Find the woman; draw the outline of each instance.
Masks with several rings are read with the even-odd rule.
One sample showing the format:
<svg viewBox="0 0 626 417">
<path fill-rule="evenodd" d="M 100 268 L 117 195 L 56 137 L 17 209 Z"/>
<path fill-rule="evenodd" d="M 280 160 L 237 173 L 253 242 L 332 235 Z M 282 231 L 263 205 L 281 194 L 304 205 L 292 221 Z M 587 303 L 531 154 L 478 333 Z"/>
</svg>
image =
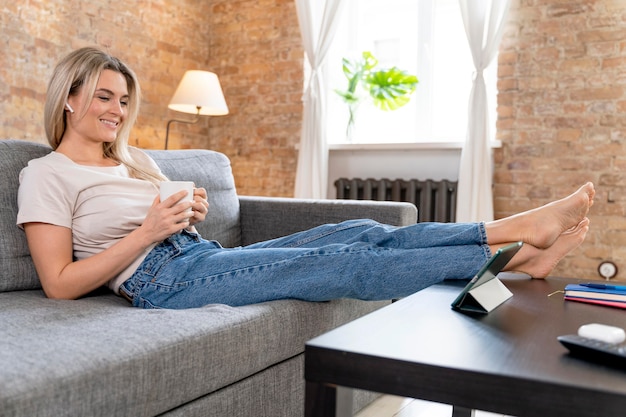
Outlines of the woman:
<svg viewBox="0 0 626 417">
<path fill-rule="evenodd" d="M 590 225 L 586 217 L 596 191 L 589 182 L 569 196 L 539 208 L 494 222 L 463 224 L 422 223 L 399 228 L 361 219 L 334 225 L 325 225 L 297 234 L 240 248 L 224 249 L 217 242 L 202 240 L 193 225 L 204 220 L 209 208 L 205 189 L 194 189 L 194 201 L 178 203 L 184 192 L 159 201 L 157 184 L 165 179 L 155 163 L 144 152 L 128 146 L 128 136 L 138 114 L 140 91 L 136 76 L 123 62 L 95 48 L 81 48 L 60 60 L 50 81 L 45 108 L 45 129 L 53 153 L 30 162 L 20 176 L 18 225 L 24 228 L 32 257 L 45 294 L 50 298 L 76 299 L 105 284 L 140 308 L 191 308 L 213 303 L 240 305 L 287 298 L 317 301 L 348 297 L 363 299 L 386 299 L 402 297 L 448 278 L 471 278 L 496 249 L 519 240 L 526 243 L 507 266 L 507 270 L 524 272 L 536 278 L 545 277 L 565 255 L 582 243 Z"/>
</svg>

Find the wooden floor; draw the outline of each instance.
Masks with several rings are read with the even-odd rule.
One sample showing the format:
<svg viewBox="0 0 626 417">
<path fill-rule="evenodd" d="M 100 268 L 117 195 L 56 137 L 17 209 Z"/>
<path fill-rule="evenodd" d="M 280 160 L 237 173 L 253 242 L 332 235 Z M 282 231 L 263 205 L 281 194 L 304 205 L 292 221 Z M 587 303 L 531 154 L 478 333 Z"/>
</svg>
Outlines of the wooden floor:
<svg viewBox="0 0 626 417">
<path fill-rule="evenodd" d="M 355 417 L 450 417 L 452 414 L 452 406 L 448 405 L 401 397 L 386 395 L 380 398 L 358 413 Z M 500 414 L 496 414 L 482 411 L 476 411 L 473 417 L 507 417 Z"/>
</svg>

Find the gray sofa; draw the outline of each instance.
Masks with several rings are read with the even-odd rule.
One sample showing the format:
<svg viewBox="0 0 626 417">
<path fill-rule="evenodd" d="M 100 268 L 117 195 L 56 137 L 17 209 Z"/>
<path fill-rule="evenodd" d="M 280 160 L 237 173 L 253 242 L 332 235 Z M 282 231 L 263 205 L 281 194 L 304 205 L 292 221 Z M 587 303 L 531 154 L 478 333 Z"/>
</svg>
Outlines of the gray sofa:
<svg viewBox="0 0 626 417">
<path fill-rule="evenodd" d="M 15 226 L 18 174 L 28 161 L 51 152 L 47 146 L 19 140 L 1 140 L 0 149 L 0 416 L 151 416 L 163 414 L 173 416 L 302 416 L 304 403 L 303 352 L 305 342 L 313 337 L 383 306 L 385 302 L 366 302 L 343 300 L 321 303 L 284 300 L 236 308 L 220 305 L 188 310 L 142 310 L 133 308 L 123 299 L 103 289 L 76 301 L 49 300 L 44 296 L 31 261 L 23 232 Z M 286 234 L 321 224 L 352 218 L 371 218 L 391 224 L 407 224 L 416 222 L 416 208 L 411 204 L 336 200 L 308 200 L 237 196 L 229 160 L 223 154 L 206 150 L 148 151 L 170 179 L 191 180 L 207 189 L 211 206 L 211 217 L 198 228 L 203 236 L 221 241 L 224 246 L 238 246 Z M 370 399 L 367 393 L 357 393 L 355 409 Z"/>
</svg>

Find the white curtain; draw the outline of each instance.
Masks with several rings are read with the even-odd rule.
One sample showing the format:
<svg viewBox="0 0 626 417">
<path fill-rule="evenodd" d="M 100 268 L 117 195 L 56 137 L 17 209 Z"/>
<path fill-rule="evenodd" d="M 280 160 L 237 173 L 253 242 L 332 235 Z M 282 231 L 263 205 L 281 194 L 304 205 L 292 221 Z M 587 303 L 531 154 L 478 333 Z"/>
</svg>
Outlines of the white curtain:
<svg viewBox="0 0 626 417">
<path fill-rule="evenodd" d="M 310 74 L 303 98 L 303 121 L 294 192 L 296 198 L 326 198 L 327 194 L 328 168 L 328 148 L 326 140 L 326 121 L 325 82 L 323 72 L 323 65 L 329 47 L 336 31 L 342 6 L 346 2 L 341 0 L 295 0 L 296 8 L 305 51 L 310 68 Z M 317 24 L 317 17 L 321 11 L 321 24 Z"/>
<path fill-rule="evenodd" d="M 490 130 L 486 89 L 483 72 L 489 65 L 497 53 L 510 3 L 510 0 L 459 0 L 462 16 L 476 71 L 469 102 L 467 135 L 461 156 L 457 198 L 456 222 L 489 221 L 494 219 L 492 184 L 492 162 L 490 142 Z"/>
</svg>

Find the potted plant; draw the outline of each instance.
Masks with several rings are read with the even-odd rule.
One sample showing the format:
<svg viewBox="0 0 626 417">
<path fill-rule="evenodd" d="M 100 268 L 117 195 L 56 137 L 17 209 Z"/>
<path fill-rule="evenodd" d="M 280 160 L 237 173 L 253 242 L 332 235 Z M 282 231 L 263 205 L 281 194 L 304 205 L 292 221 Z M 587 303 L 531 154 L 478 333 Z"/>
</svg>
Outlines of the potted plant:
<svg viewBox="0 0 626 417">
<path fill-rule="evenodd" d="M 344 90 L 334 90 L 348 106 L 349 112 L 349 118 L 346 131 L 346 137 L 351 143 L 354 130 L 356 113 L 360 104 L 369 97 L 380 110 L 389 111 L 395 110 L 407 104 L 418 83 L 417 77 L 395 67 L 387 69 L 376 69 L 379 61 L 369 52 L 365 50 L 360 58 L 352 60 L 346 58 L 342 59 L 344 74 L 348 80 L 348 88 Z M 359 86 L 364 92 L 359 91 Z"/>
</svg>

